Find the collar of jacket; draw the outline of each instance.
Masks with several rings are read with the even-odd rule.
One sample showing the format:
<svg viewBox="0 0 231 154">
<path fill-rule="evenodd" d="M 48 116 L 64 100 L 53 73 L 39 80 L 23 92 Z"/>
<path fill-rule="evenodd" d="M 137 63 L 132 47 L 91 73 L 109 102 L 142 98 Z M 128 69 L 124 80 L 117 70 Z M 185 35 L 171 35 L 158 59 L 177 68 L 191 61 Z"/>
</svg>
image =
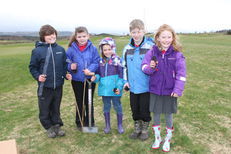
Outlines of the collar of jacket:
<svg viewBox="0 0 231 154">
<path fill-rule="evenodd" d="M 117 56 L 116 54 L 112 54 L 110 58 L 106 58 L 105 60 L 105 58 L 101 58 L 102 63 L 113 62 L 114 60 Z"/>
<path fill-rule="evenodd" d="M 165 53 L 165 55 L 169 55 L 170 53 L 174 52 L 174 49 L 172 45 L 171 45 Z M 159 51 L 157 53 L 158 55 L 162 55 L 162 50 L 160 49 L 156 46 L 154 46 L 155 48 L 155 50 Z"/>
<path fill-rule="evenodd" d="M 38 41 L 36 41 L 35 46 L 36 47 L 42 46 L 47 47 L 51 46 L 50 45 L 50 44 L 44 42 Z M 55 43 L 51 44 L 52 47 L 58 46 L 57 45 L 56 41 Z"/>
<path fill-rule="evenodd" d="M 87 43 L 87 44 L 84 50 L 82 51 L 80 51 L 80 50 L 76 42 L 72 42 L 71 46 L 78 51 L 82 52 L 84 52 L 92 43 L 89 39 Z"/>
<path fill-rule="evenodd" d="M 130 41 L 130 46 L 134 48 L 136 48 L 136 46 L 135 46 L 133 38 L 131 38 Z M 145 42 L 146 42 L 146 37 L 144 36 L 142 41 L 138 47 L 142 47 Z"/>
</svg>

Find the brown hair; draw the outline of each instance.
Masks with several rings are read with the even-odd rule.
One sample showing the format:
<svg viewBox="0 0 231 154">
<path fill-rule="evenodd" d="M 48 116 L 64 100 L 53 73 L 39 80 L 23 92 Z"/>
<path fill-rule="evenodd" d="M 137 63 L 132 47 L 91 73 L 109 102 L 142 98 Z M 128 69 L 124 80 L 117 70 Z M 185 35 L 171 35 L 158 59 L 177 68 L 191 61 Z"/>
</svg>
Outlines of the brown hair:
<svg viewBox="0 0 231 154">
<path fill-rule="evenodd" d="M 39 33 L 40 39 L 40 41 L 45 42 L 45 36 L 51 35 L 55 33 L 56 37 L 57 36 L 57 32 L 54 27 L 51 27 L 53 26 L 46 24 L 48 25 L 43 25 L 40 29 Z"/>
<path fill-rule="evenodd" d="M 131 21 L 129 25 L 129 27 L 130 33 L 133 29 L 137 28 L 141 30 L 142 30 L 146 29 L 144 28 L 144 24 L 142 20 L 138 19 L 135 19 Z"/>
<path fill-rule="evenodd" d="M 160 26 L 157 31 L 154 37 L 155 39 L 156 45 L 160 48 L 161 46 L 159 41 L 158 40 L 159 35 L 160 37 L 161 32 L 166 31 L 168 31 L 172 33 L 173 38 L 172 45 L 175 51 L 182 51 L 182 46 L 179 42 L 179 39 L 172 27 L 166 24 L 164 24 Z"/>
<path fill-rule="evenodd" d="M 99 48 L 101 52 L 101 57 L 106 60 L 108 58 L 104 55 L 103 50 L 103 46 L 108 45 L 110 46 L 110 44 L 103 44 L 99 46 Z"/>
<path fill-rule="evenodd" d="M 74 33 L 71 37 L 69 42 L 68 47 L 70 47 L 73 42 L 76 42 L 76 39 L 77 33 L 81 33 L 84 32 L 88 34 L 89 34 L 87 28 L 82 26 L 75 28 L 75 32 Z"/>
</svg>

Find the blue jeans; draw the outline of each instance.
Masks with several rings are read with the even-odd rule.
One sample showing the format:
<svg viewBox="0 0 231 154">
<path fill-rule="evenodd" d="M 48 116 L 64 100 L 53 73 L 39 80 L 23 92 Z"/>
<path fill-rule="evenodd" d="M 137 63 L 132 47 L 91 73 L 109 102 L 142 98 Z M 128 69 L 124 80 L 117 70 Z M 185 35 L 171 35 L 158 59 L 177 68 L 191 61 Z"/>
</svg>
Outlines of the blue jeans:
<svg viewBox="0 0 231 154">
<path fill-rule="evenodd" d="M 103 109 L 104 113 L 106 112 L 110 112 L 111 106 L 111 101 L 113 104 L 114 109 L 117 113 L 118 114 L 122 114 L 122 107 L 120 99 L 122 97 L 118 96 L 102 96 L 102 98 L 104 105 Z"/>
</svg>

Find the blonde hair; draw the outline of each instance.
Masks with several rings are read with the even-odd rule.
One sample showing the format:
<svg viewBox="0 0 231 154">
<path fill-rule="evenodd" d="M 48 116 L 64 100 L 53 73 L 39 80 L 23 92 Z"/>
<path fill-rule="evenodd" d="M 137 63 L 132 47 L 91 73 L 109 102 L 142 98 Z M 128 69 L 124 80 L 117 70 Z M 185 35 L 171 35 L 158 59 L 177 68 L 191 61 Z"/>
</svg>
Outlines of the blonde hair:
<svg viewBox="0 0 231 154">
<path fill-rule="evenodd" d="M 131 21 L 129 25 L 129 27 L 130 33 L 133 29 L 137 28 L 141 30 L 144 30 L 145 29 L 143 21 L 139 19 L 135 19 Z"/>
<path fill-rule="evenodd" d="M 172 33 L 173 38 L 172 45 L 175 51 L 179 51 L 182 52 L 182 46 L 179 42 L 179 39 L 172 27 L 166 24 L 164 24 L 160 26 L 157 31 L 154 37 L 155 38 L 155 42 L 158 47 L 161 48 L 160 41 L 159 43 L 158 39 L 160 35 L 163 31 L 168 31 Z"/>
<path fill-rule="evenodd" d="M 77 42 L 76 39 L 77 33 L 81 33 L 84 32 L 88 34 L 89 34 L 87 28 L 82 26 L 75 28 L 75 31 L 73 35 L 71 36 L 68 46 L 69 48 L 71 46 L 73 42 Z"/>
</svg>

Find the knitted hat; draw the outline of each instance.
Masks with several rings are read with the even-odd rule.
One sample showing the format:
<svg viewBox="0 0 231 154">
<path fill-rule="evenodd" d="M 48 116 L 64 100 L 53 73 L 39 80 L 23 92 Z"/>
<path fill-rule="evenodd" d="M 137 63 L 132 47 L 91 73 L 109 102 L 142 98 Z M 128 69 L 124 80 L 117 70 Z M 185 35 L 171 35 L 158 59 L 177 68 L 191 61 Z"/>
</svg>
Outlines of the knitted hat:
<svg viewBox="0 0 231 154">
<path fill-rule="evenodd" d="M 99 48 L 101 53 L 102 53 L 102 45 L 108 44 L 109 45 L 110 45 L 113 52 L 116 53 L 116 46 L 115 41 L 111 38 L 109 37 L 105 37 L 107 38 L 102 39 L 99 44 Z"/>
</svg>

